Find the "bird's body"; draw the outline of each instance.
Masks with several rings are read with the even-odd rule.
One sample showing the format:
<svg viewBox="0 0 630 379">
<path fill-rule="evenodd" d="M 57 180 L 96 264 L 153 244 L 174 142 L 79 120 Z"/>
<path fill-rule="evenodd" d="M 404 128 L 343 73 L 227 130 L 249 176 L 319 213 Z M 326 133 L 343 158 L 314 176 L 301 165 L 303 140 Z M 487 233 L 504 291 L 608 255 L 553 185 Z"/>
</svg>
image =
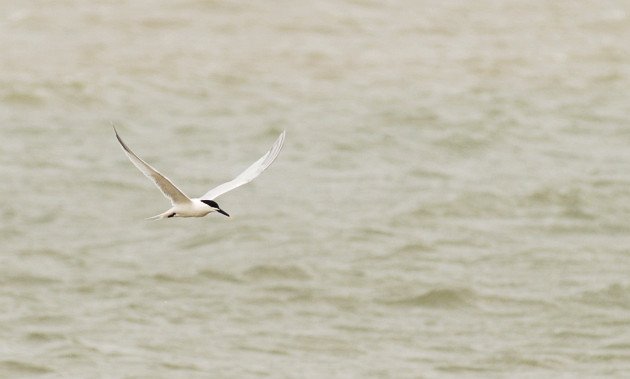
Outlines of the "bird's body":
<svg viewBox="0 0 630 379">
<path fill-rule="evenodd" d="M 150 219 L 157 219 L 175 217 L 203 217 L 210 213 L 217 211 L 200 200 L 201 199 L 194 198 L 187 202 L 183 203 L 179 203 L 175 205 L 163 213 L 153 217 Z"/>
<path fill-rule="evenodd" d="M 251 181 L 266 169 L 275 159 L 278 155 L 283 145 L 285 136 L 284 130 L 269 151 L 234 179 L 215 187 L 199 198 L 189 198 L 167 178 L 137 156 L 123 141 L 114 127 L 116 137 L 125 153 L 133 164 L 158 187 L 161 191 L 172 203 L 172 207 L 168 210 L 149 219 L 159 219 L 175 217 L 203 217 L 212 212 L 218 212 L 228 217 L 228 213 L 221 209 L 214 199 L 225 193 Z"/>
</svg>

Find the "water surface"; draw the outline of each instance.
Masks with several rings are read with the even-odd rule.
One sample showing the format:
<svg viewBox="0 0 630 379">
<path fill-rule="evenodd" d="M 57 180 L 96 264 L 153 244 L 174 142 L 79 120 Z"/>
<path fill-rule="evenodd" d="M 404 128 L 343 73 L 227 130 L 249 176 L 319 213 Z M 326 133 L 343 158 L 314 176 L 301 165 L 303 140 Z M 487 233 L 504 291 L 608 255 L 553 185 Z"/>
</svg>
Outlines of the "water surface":
<svg viewBox="0 0 630 379">
<path fill-rule="evenodd" d="M 2 222 L 0 226 L 0 372 L 2 377 L 83 378 L 456 378 L 624 377 L 630 369 L 630 259 L 630 148 L 628 89 L 630 85 L 630 4 L 626 1 L 388 1 L 265 2 L 180 0 L 151 2 L 0 1 L 0 186 Z M 218 199 L 231 216 L 146 222 L 142 219 L 166 210 L 169 203 L 127 160 L 113 137 L 112 120 L 131 147 L 193 197 L 232 177 L 264 153 L 281 130 L 287 129 L 286 147 L 272 167 L 252 183 Z"/>
</svg>

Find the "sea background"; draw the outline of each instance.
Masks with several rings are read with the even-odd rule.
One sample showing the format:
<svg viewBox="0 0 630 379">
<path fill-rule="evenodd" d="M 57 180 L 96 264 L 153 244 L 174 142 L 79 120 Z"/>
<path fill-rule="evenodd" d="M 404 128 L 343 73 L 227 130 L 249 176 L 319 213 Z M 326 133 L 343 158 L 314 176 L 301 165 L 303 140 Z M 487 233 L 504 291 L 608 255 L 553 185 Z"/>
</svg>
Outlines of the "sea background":
<svg viewBox="0 0 630 379">
<path fill-rule="evenodd" d="M 625 378 L 630 372 L 630 1 L 457 0 L 218 1 L 187 0 L 135 1 L 1 1 L 0 15 L 0 378 Z M 112 121 L 129 146 L 193 197 L 231 178 L 265 153 L 282 129 L 288 131 L 285 148 L 275 163 L 255 181 L 217 199 L 232 219 L 215 214 L 198 219 L 143 220 L 169 208 L 169 203 L 126 158 L 113 136 Z"/>
</svg>

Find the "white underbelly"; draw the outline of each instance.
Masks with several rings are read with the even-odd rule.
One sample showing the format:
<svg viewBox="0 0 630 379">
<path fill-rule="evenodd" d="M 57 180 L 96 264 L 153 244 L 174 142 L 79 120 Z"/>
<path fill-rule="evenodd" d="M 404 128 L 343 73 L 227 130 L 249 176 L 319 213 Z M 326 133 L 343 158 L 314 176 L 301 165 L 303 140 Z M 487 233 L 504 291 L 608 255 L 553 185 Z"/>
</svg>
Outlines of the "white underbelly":
<svg viewBox="0 0 630 379">
<path fill-rule="evenodd" d="M 200 206 L 194 203 L 189 205 L 182 205 L 176 206 L 173 210 L 175 213 L 175 217 L 202 217 L 206 215 L 212 211 L 212 209 L 204 204 Z"/>
</svg>

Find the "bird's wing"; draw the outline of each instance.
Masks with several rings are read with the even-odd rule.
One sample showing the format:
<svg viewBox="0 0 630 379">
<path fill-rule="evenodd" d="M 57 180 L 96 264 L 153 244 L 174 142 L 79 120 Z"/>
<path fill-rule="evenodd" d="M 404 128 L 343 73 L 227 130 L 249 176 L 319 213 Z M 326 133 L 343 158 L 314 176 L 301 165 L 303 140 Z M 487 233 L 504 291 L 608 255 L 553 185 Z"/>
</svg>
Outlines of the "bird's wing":
<svg viewBox="0 0 630 379">
<path fill-rule="evenodd" d="M 187 203 L 191 200 L 167 178 L 161 174 L 151 166 L 138 157 L 123 141 L 114 127 L 116 137 L 130 161 L 161 190 L 165 197 L 169 199 L 173 205 L 178 204 Z"/>
<path fill-rule="evenodd" d="M 212 200 L 225 193 L 245 184 L 250 182 L 258 176 L 267 168 L 270 166 L 279 154 L 283 146 L 285 138 L 286 131 L 283 131 L 277 139 L 269 151 L 234 179 L 228 182 L 222 184 L 212 189 L 202 196 L 201 199 Z"/>
</svg>

